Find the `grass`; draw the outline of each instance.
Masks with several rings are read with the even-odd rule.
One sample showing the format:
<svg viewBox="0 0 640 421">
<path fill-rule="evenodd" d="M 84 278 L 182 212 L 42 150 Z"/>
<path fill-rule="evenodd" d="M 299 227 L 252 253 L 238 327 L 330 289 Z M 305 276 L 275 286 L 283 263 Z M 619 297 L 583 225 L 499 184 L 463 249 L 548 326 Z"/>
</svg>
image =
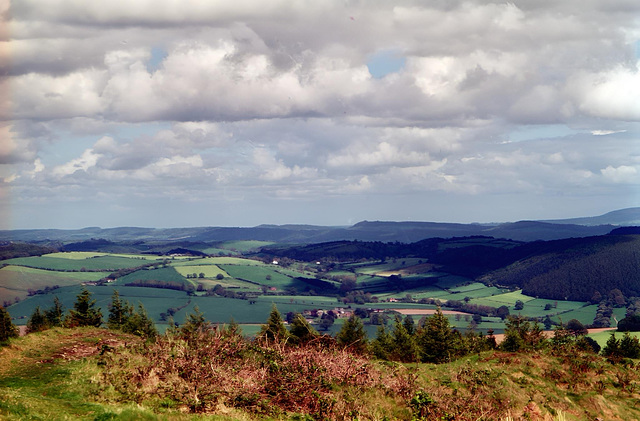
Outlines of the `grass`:
<svg viewBox="0 0 640 421">
<path fill-rule="evenodd" d="M 123 340 L 123 336 L 102 330 L 94 329 L 78 329 L 71 331 L 63 329 L 53 329 L 42 333 L 30 335 L 15 341 L 8 347 L 0 350 L 0 418 L 10 420 L 33 419 L 51 420 L 60 419 L 127 419 L 127 414 L 131 414 L 130 419 L 158 419 L 152 412 L 130 405 L 115 407 L 93 400 L 100 390 L 92 379 L 99 371 L 95 361 L 80 357 L 86 352 L 96 354 L 101 341 L 109 340 L 118 341 Z M 131 337 L 125 337 L 129 341 L 136 341 Z"/>
<path fill-rule="evenodd" d="M 139 338 L 103 329 L 88 328 L 66 329 L 59 328 L 11 340 L 9 346 L 0 349 L 0 419 L 7 420 L 254 420 L 258 419 L 283 420 L 312 419 L 304 415 L 322 408 L 333 411 L 325 414 L 324 419 L 397 420 L 429 419 L 492 420 L 631 420 L 640 418 L 638 372 L 621 365 L 612 365 L 594 354 L 571 353 L 557 355 L 544 351 L 513 353 L 490 351 L 468 356 L 446 364 L 402 364 L 369 360 L 337 350 L 305 349 L 221 341 L 216 335 L 194 341 L 191 349 L 184 342 L 162 340 L 138 348 Z M 260 324 L 243 325 L 244 333 L 257 333 Z M 318 398 L 328 398 L 334 405 L 329 407 L 317 406 Z M 101 345 L 108 345 L 112 350 L 100 357 Z M 192 400 L 193 393 L 199 393 L 200 401 Z M 197 414 L 198 407 L 207 413 Z M 333 325 L 339 329 L 342 320 Z"/>
<path fill-rule="evenodd" d="M 289 276 L 279 272 L 279 269 L 269 266 L 252 266 L 230 265 L 222 265 L 219 267 L 231 276 L 231 277 L 252 282 L 261 285 L 268 287 L 273 287 L 279 290 L 291 287 L 304 290 L 308 285 Z"/>
<path fill-rule="evenodd" d="M 253 240 L 241 240 L 237 241 L 228 241 L 221 244 L 220 248 L 233 251 L 242 252 L 246 252 L 256 250 L 260 248 L 275 244 L 274 242 Z"/>
<path fill-rule="evenodd" d="M 108 271 L 139 266 L 145 263 L 143 260 L 135 258 L 111 256 L 112 255 L 102 255 L 91 258 L 79 259 L 76 258 L 72 259 L 57 257 L 50 257 L 50 255 L 45 256 L 27 257 L 4 260 L 2 264 L 21 266 L 58 271 L 78 271 L 87 270 Z"/>
<path fill-rule="evenodd" d="M 0 268 L 0 302 L 18 297 L 22 299 L 28 296 L 28 289 L 37 290 L 56 285 L 63 286 L 76 285 L 88 281 L 95 281 L 103 277 L 105 273 L 95 272 L 60 272 L 11 265 Z"/>
<path fill-rule="evenodd" d="M 193 274 L 199 275 L 200 273 L 204 273 L 204 278 L 216 278 L 217 275 L 220 274 L 225 277 L 230 277 L 228 273 L 216 265 L 211 264 L 209 265 L 194 265 L 174 266 L 175 270 L 181 275 L 185 277 Z"/>
<path fill-rule="evenodd" d="M 124 276 L 118 279 L 115 284 L 118 285 L 125 285 L 134 282 L 157 281 L 165 283 L 173 283 L 179 285 L 192 284 L 173 267 L 167 267 L 165 268 L 143 269 Z"/>
</svg>

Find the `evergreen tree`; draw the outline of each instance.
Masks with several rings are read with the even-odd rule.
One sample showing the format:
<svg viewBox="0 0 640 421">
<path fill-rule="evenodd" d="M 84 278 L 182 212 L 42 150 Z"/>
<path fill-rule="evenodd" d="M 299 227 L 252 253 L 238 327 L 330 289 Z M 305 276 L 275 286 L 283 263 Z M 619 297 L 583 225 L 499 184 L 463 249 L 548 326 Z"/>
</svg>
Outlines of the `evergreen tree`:
<svg viewBox="0 0 640 421">
<path fill-rule="evenodd" d="M 625 332 L 622 338 L 619 343 L 619 347 L 620 355 L 625 358 L 637 359 L 640 358 L 640 343 L 639 339 L 630 335 L 629 332 Z"/>
<path fill-rule="evenodd" d="M 280 313 L 274 303 L 266 324 L 262 326 L 259 336 L 264 339 L 270 340 L 283 341 L 288 340 L 289 333 L 286 328 Z"/>
<path fill-rule="evenodd" d="M 109 305 L 109 312 L 107 325 L 109 329 L 113 329 L 117 330 L 122 329 L 125 324 L 129 321 L 129 319 L 133 314 L 133 309 L 131 305 L 120 298 L 118 290 L 113 290 L 112 299 Z"/>
<path fill-rule="evenodd" d="M 194 334 L 199 333 L 205 332 L 210 326 L 209 322 L 205 319 L 204 315 L 200 310 L 198 306 L 195 306 L 193 312 L 187 315 L 185 322 L 178 330 L 181 335 L 188 339 L 192 337 Z"/>
<path fill-rule="evenodd" d="M 226 331 L 228 335 L 233 336 L 238 335 L 242 335 L 242 330 L 240 326 L 235 320 L 232 316 L 230 320 L 230 321 L 226 328 Z"/>
<path fill-rule="evenodd" d="M 349 348 L 355 352 L 360 353 L 365 353 L 367 350 L 367 338 L 363 323 L 360 318 L 352 314 L 343 325 L 336 337 L 336 340 L 339 345 Z"/>
<path fill-rule="evenodd" d="M 49 309 L 44 312 L 46 318 L 48 323 L 49 327 L 62 327 L 64 320 L 64 309 L 58 297 L 55 295 L 53 306 Z"/>
<path fill-rule="evenodd" d="M 386 360 L 390 360 L 394 345 L 392 337 L 386 329 L 384 325 L 378 325 L 377 332 L 375 339 L 371 343 L 371 351 L 375 357 L 381 359 Z"/>
<path fill-rule="evenodd" d="M 436 313 L 425 320 L 423 328 L 417 333 L 417 340 L 420 347 L 423 362 L 441 363 L 450 361 L 453 357 L 455 350 L 454 337 L 448 319 L 443 314 L 439 306 Z"/>
<path fill-rule="evenodd" d="M 158 333 L 156 329 L 153 321 L 148 315 L 143 305 L 139 303 L 137 311 L 127 317 L 126 321 L 121 326 L 121 330 L 126 333 L 129 333 L 146 338 L 152 339 L 156 337 Z"/>
<path fill-rule="evenodd" d="M 616 338 L 615 333 L 612 333 L 606 343 L 604 348 L 602 350 L 602 354 L 607 357 L 616 359 L 620 357 L 620 341 Z"/>
<path fill-rule="evenodd" d="M 418 360 L 419 353 L 419 349 L 414 337 L 408 331 L 405 323 L 402 322 L 400 316 L 396 316 L 394 325 L 394 329 L 392 334 L 393 350 L 391 354 L 391 359 L 402 362 L 414 362 Z M 414 326 L 411 323 L 411 328 Z"/>
<path fill-rule="evenodd" d="M 537 349 L 544 345 L 545 339 L 543 332 L 539 325 L 531 322 L 520 316 L 507 318 L 504 341 L 500 344 L 500 348 L 506 351 L 515 352 L 523 350 L 530 350 Z"/>
<path fill-rule="evenodd" d="M 309 323 L 300 313 L 296 313 L 290 325 L 289 332 L 292 341 L 296 343 L 305 343 L 320 336 L 320 335 Z"/>
<path fill-rule="evenodd" d="M 67 327 L 90 326 L 100 327 L 102 320 L 102 314 L 100 308 L 95 308 L 95 300 L 91 300 L 91 293 L 84 287 L 80 294 L 78 295 L 74 304 L 74 309 L 70 310 L 65 320 L 65 324 Z"/>
<path fill-rule="evenodd" d="M 49 328 L 49 324 L 47 319 L 45 315 L 41 310 L 39 306 L 37 306 L 31 315 L 27 323 L 27 333 L 31 333 L 43 331 Z"/>
<path fill-rule="evenodd" d="M 20 333 L 13 323 L 10 315 L 4 307 L 0 307 L 0 343 L 6 342 L 9 338 L 18 337 Z"/>
<path fill-rule="evenodd" d="M 403 323 L 407 333 L 410 335 L 414 335 L 416 330 L 415 327 L 415 323 L 412 316 L 411 315 L 407 315 L 404 320 Z"/>
</svg>

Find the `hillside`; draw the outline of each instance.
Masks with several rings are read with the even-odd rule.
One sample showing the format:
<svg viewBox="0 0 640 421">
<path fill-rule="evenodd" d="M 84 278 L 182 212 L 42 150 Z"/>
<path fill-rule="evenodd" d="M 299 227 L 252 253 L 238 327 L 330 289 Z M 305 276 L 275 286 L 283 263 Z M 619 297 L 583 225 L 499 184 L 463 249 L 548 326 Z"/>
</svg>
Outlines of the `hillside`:
<svg viewBox="0 0 640 421">
<path fill-rule="evenodd" d="M 186 342 L 163 338 L 144 347 L 136 337 L 96 328 L 63 329 L 59 328 L 12 340 L 9 346 L 0 349 L 0 418 L 9 420 L 30 419 L 160 420 L 165 419 L 188 420 L 195 419 L 236 420 L 264 419 L 281 420 L 344 419 L 377 420 L 383 419 L 408 420 L 450 419 L 461 420 L 595 420 L 630 420 L 639 418 L 638 372 L 623 365 L 612 365 L 601 357 L 584 352 L 558 353 L 539 351 L 523 353 L 489 351 L 441 365 L 385 363 L 337 349 L 329 351 L 316 347 L 290 347 L 244 343 L 236 337 L 213 334 L 208 341 Z"/>
<path fill-rule="evenodd" d="M 110 228 L 89 227 L 75 230 L 45 229 L 19 230 L 0 230 L 0 241 L 14 241 L 38 243 L 77 243 L 99 239 L 120 243 L 127 242 L 132 246 L 162 242 L 186 242 L 205 243 L 231 241 L 254 240 L 283 243 L 315 243 L 348 240 L 410 243 L 433 237 L 488 236 L 523 241 L 550 240 L 574 237 L 604 235 L 616 227 L 640 224 L 640 208 L 630 208 L 595 217 L 542 221 L 524 221 L 500 223 L 473 223 L 469 224 L 457 223 L 423 222 L 363 221 L 351 226 L 281 225 L 261 225 L 254 227 L 201 227 L 167 228 L 122 227 Z"/>
<path fill-rule="evenodd" d="M 513 263 L 485 275 L 480 278 L 485 283 L 520 287 L 528 295 L 560 300 L 565 299 L 583 301 L 589 301 L 597 291 L 604 297 L 613 289 L 619 289 L 627 297 L 640 296 L 640 235 L 610 235 L 578 239 L 559 240 L 551 242 L 531 243 L 522 246 L 512 252 L 528 255 L 517 260 Z"/>
</svg>

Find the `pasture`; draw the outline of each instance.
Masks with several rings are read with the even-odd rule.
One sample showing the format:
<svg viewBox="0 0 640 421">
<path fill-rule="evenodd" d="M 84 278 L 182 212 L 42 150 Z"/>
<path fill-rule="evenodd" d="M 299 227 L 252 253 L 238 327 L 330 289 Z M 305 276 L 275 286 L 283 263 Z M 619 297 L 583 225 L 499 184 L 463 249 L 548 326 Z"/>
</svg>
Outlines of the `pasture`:
<svg viewBox="0 0 640 421">
<path fill-rule="evenodd" d="M 91 281 L 95 281 L 103 277 L 106 274 L 98 272 L 59 272 L 11 265 L 0 268 L 0 302 L 8 301 L 12 300 L 16 297 L 23 299 L 27 297 L 30 289 L 35 291 L 56 285 L 61 286 L 77 285 L 83 282 Z"/>
<path fill-rule="evenodd" d="M 115 283 L 97 287 L 88 287 L 106 316 L 113 289 L 117 287 L 122 298 L 134 305 L 142 303 L 156 323 L 162 324 L 161 314 L 172 308 L 176 311 L 174 318 L 179 323 L 197 305 L 211 322 L 226 323 L 232 318 L 241 324 L 258 325 L 265 322 L 274 302 L 282 313 L 316 309 L 329 309 L 346 306 L 333 296 L 303 296 L 296 293 L 323 287 L 315 284 L 316 266 L 309 267 L 299 263 L 289 266 L 269 264 L 256 260 L 230 256 L 204 257 L 179 256 L 170 259 L 166 267 L 144 268 L 120 277 Z M 507 306 L 512 314 L 541 318 L 549 315 L 556 323 L 576 319 L 585 324 L 592 324 L 597 307 L 580 302 L 547 300 L 524 295 L 519 291 L 510 291 L 485 285 L 467 278 L 433 271 L 410 273 L 410 268 L 417 266 L 420 271 L 430 269 L 419 259 L 399 259 L 395 261 L 339 264 L 330 272 L 325 273 L 324 285 L 334 285 L 337 290 L 341 283 L 326 278 L 333 276 L 357 277 L 355 291 L 373 294 L 383 302 L 360 305 L 351 304 L 351 308 L 363 307 L 392 311 L 398 308 L 432 309 L 436 306 L 417 303 L 424 298 L 437 299 L 444 303 L 449 300 L 464 301 L 466 297 L 469 303 L 494 307 Z M 57 284 L 61 287 L 50 294 L 34 296 L 10 307 L 10 312 L 18 324 L 23 324 L 36 306 L 47 308 L 52 304 L 54 295 L 58 296 L 67 308 L 71 309 L 83 282 L 97 281 L 116 269 L 132 268 L 166 259 L 161 256 L 130 255 L 82 252 L 71 252 L 6 260 L 0 271 L 0 299 L 9 301 L 17 297 L 26 298 L 29 289 L 36 290 Z M 125 287 L 129 283 L 141 283 L 149 285 L 180 287 L 193 291 L 201 286 L 208 290 L 219 285 L 234 291 L 252 293 L 250 301 L 174 290 L 148 287 Z M 475 328 L 480 331 L 494 330 L 497 334 L 505 328 L 501 319 L 483 317 L 483 321 Z M 448 315 L 452 326 L 463 331 L 470 327 L 471 315 Z M 236 247 L 242 250 L 260 246 L 262 242 L 231 242 L 219 247 Z M 618 320 L 623 319 L 625 308 L 614 309 L 614 315 Z M 387 302 L 389 298 L 402 299 L 412 298 L 413 302 Z M 524 303 L 524 308 L 518 311 L 513 307 L 518 299 Z M 407 269 L 400 278 L 388 278 L 392 274 Z M 341 321 L 337 321 L 330 331 L 338 331 Z M 367 326 L 371 334 L 375 334 L 376 326 Z M 494 244 L 498 247 L 506 244 Z"/>
<path fill-rule="evenodd" d="M 42 256 L 17 258 L 5 260 L 2 263 L 6 265 L 10 265 L 28 267 L 56 271 L 100 271 L 109 272 L 125 268 L 131 268 L 150 263 L 138 258 L 122 257 L 107 255 L 96 255 L 95 257 L 79 258 L 71 258 L 61 257 L 67 253 L 55 253 L 56 256 L 46 255 Z M 78 252 L 68 254 L 73 255 Z"/>
</svg>

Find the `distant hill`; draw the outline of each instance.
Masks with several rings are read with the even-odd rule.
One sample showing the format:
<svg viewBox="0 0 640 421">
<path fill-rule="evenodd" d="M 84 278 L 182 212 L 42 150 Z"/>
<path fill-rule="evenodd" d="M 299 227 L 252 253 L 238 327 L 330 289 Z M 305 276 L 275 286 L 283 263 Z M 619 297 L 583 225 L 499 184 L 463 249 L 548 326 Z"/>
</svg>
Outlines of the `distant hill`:
<svg viewBox="0 0 640 421">
<path fill-rule="evenodd" d="M 525 294 L 549 299 L 587 301 L 591 300 L 597 290 L 604 297 L 613 289 L 618 289 L 627 297 L 640 296 L 640 235 L 610 235 L 604 236 L 529 243 L 523 245 L 511 251 L 513 262 L 503 267 L 490 272 L 480 278 L 484 283 L 520 287 Z"/>
<path fill-rule="evenodd" d="M 31 230 L 0 230 L 0 241 L 16 241 L 47 244 L 53 242 L 76 243 L 97 239 L 115 242 L 173 242 L 184 241 L 202 243 L 245 240 L 253 240 L 299 244 L 348 240 L 394 242 L 409 243 L 436 237 L 446 238 L 468 236 L 487 236 L 523 241 L 550 240 L 575 237 L 583 237 L 606 234 L 615 228 L 624 225 L 640 225 L 640 207 L 613 212 L 599 217 L 548 221 L 524 221 L 494 224 L 470 224 L 423 222 L 363 221 L 349 227 L 304 225 L 262 225 L 254 227 L 203 227 L 158 229 L 154 228 L 128 227 L 106 228 L 91 227 L 75 230 L 37 229 Z"/>
<path fill-rule="evenodd" d="M 543 222 L 558 224 L 569 224 L 590 226 L 603 225 L 626 226 L 640 225 L 640 207 L 633 207 L 635 208 L 630 208 L 613 211 L 599 216 L 553 220 L 540 221 Z"/>
</svg>

